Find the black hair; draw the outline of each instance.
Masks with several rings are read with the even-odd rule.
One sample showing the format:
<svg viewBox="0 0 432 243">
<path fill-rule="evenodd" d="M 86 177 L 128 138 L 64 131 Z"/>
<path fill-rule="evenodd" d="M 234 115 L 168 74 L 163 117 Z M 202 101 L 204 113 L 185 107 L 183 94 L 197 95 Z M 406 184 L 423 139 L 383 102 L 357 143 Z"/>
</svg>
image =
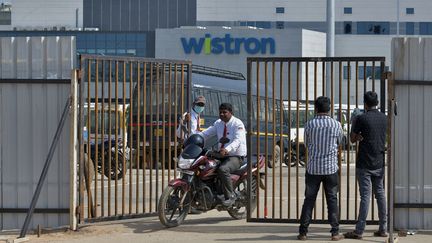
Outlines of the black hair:
<svg viewBox="0 0 432 243">
<path fill-rule="evenodd" d="M 318 113 L 326 113 L 330 111 L 330 104 L 331 102 L 329 98 L 324 96 L 321 96 L 317 98 L 314 103 L 315 105 L 315 107 Z"/>
<path fill-rule="evenodd" d="M 378 101 L 378 97 L 377 93 L 372 91 L 369 91 L 364 94 L 364 102 L 368 107 L 372 107 L 377 106 L 379 102 Z"/>
<path fill-rule="evenodd" d="M 232 105 L 229 103 L 222 103 L 221 105 L 220 103 L 219 110 L 227 110 L 232 113 L 233 109 Z"/>
</svg>

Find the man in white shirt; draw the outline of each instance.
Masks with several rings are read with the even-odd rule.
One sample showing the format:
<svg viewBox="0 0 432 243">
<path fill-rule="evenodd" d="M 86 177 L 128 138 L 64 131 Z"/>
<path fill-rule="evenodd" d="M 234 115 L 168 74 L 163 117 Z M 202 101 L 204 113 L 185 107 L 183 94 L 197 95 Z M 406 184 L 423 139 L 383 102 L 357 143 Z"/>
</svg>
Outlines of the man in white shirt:
<svg viewBox="0 0 432 243">
<path fill-rule="evenodd" d="M 189 112 L 184 113 L 180 121 L 179 125 L 177 129 L 176 134 L 178 138 L 184 140 L 190 135 L 200 132 L 200 114 L 204 111 L 206 100 L 204 96 L 199 96 L 195 98 L 195 99 L 192 106 L 190 114 Z M 188 124 L 190 121 L 190 133 L 188 133 Z"/>
<path fill-rule="evenodd" d="M 210 127 L 201 133 L 205 139 L 217 135 L 219 142 L 222 137 L 228 138 L 230 142 L 223 144 L 219 143 L 219 153 L 224 156 L 228 156 L 224 159 L 220 161 L 222 162 L 218 170 L 218 176 L 222 183 L 225 199 L 222 203 L 225 206 L 231 206 L 235 201 L 235 196 L 233 193 L 233 187 L 230 174 L 240 168 L 244 158 L 247 154 L 245 126 L 242 121 L 233 115 L 233 108 L 231 104 L 227 103 L 222 103 L 219 107 L 219 119 Z"/>
</svg>

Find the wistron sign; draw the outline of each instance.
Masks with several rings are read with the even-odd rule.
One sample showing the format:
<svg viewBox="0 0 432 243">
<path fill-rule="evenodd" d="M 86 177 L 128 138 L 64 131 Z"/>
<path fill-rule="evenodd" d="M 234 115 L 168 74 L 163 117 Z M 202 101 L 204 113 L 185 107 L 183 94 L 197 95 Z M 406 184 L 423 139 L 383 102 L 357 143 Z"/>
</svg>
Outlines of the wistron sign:
<svg viewBox="0 0 432 243">
<path fill-rule="evenodd" d="M 229 34 L 227 34 L 223 37 L 213 37 L 209 34 L 206 34 L 205 37 L 197 38 L 181 38 L 181 42 L 185 53 L 190 55 L 193 51 L 196 54 L 201 54 L 203 50 L 205 54 L 220 54 L 225 52 L 227 54 L 240 54 L 243 50 L 249 54 L 274 54 L 276 46 L 274 39 L 270 37 L 264 38 L 258 38 L 250 37 L 246 38 L 238 37 L 234 38 Z"/>
</svg>

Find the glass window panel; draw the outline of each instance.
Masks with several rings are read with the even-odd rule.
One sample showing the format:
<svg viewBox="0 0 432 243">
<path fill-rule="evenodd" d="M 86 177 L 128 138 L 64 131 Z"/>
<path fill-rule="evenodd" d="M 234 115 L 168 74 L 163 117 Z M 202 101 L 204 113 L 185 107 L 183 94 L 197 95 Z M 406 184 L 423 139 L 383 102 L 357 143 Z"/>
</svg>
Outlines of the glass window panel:
<svg viewBox="0 0 432 243">
<path fill-rule="evenodd" d="M 257 22 L 252 21 L 248 21 L 247 24 L 247 26 L 251 26 L 255 27 L 256 23 Z"/>
<path fill-rule="evenodd" d="M 257 21 L 256 23 L 256 27 L 260 28 L 269 29 L 271 28 L 271 22 L 267 21 Z"/>
<path fill-rule="evenodd" d="M 352 14 L 352 7 L 345 7 L 344 10 L 344 14 Z"/>
<path fill-rule="evenodd" d="M 146 38 L 146 35 L 144 34 L 137 34 L 136 37 L 136 41 L 139 42 L 145 42 Z"/>
<path fill-rule="evenodd" d="M 281 13 L 279 14 L 285 13 L 285 8 L 283 7 L 276 7 L 276 13 Z"/>
<path fill-rule="evenodd" d="M 276 24 L 276 28 L 279 29 L 284 29 L 284 22 L 282 21 L 277 21 Z"/>
<path fill-rule="evenodd" d="M 432 35 L 432 22 L 420 22 L 420 35 Z"/>
<path fill-rule="evenodd" d="M 126 35 L 126 37 L 127 41 L 130 42 L 135 42 L 136 40 L 136 35 L 134 34 L 130 34 L 132 33 Z"/>
<path fill-rule="evenodd" d="M 126 34 L 117 34 L 116 38 L 118 42 L 119 41 L 126 41 Z"/>
<path fill-rule="evenodd" d="M 406 8 L 406 14 L 414 14 L 414 8 Z"/>
<path fill-rule="evenodd" d="M 108 33 L 110 34 L 106 34 L 106 38 L 107 42 L 111 42 L 109 41 L 115 42 L 116 40 L 116 34 Z"/>
<path fill-rule="evenodd" d="M 407 22 L 406 25 L 406 35 L 414 35 L 414 22 Z"/>
<path fill-rule="evenodd" d="M 378 34 L 389 34 L 389 30 L 390 24 L 389 22 L 357 22 L 357 34 L 375 35 Z"/>
<path fill-rule="evenodd" d="M 131 55 L 135 56 L 136 54 L 136 49 L 127 49 L 126 53 L 129 55 Z"/>
<path fill-rule="evenodd" d="M 344 22 L 344 34 L 352 34 L 352 23 L 351 21 L 348 21 Z"/>
</svg>

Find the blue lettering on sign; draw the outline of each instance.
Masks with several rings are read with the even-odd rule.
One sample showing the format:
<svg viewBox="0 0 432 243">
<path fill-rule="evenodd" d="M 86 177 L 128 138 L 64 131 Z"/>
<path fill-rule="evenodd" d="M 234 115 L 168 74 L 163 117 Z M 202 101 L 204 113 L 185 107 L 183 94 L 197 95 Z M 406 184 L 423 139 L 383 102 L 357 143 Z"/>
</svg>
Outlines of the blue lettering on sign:
<svg viewBox="0 0 432 243">
<path fill-rule="evenodd" d="M 220 54 L 224 52 L 228 54 L 239 54 L 243 48 L 248 54 L 267 54 L 268 51 L 271 54 L 275 54 L 275 41 L 272 37 L 257 39 L 259 38 L 234 38 L 229 34 L 225 34 L 224 38 L 218 37 L 212 38 L 210 34 L 206 34 L 205 37 L 199 38 L 181 38 L 181 42 L 185 53 L 190 55 L 193 51 L 196 54 L 200 54 L 204 50 L 204 54 Z"/>
</svg>

